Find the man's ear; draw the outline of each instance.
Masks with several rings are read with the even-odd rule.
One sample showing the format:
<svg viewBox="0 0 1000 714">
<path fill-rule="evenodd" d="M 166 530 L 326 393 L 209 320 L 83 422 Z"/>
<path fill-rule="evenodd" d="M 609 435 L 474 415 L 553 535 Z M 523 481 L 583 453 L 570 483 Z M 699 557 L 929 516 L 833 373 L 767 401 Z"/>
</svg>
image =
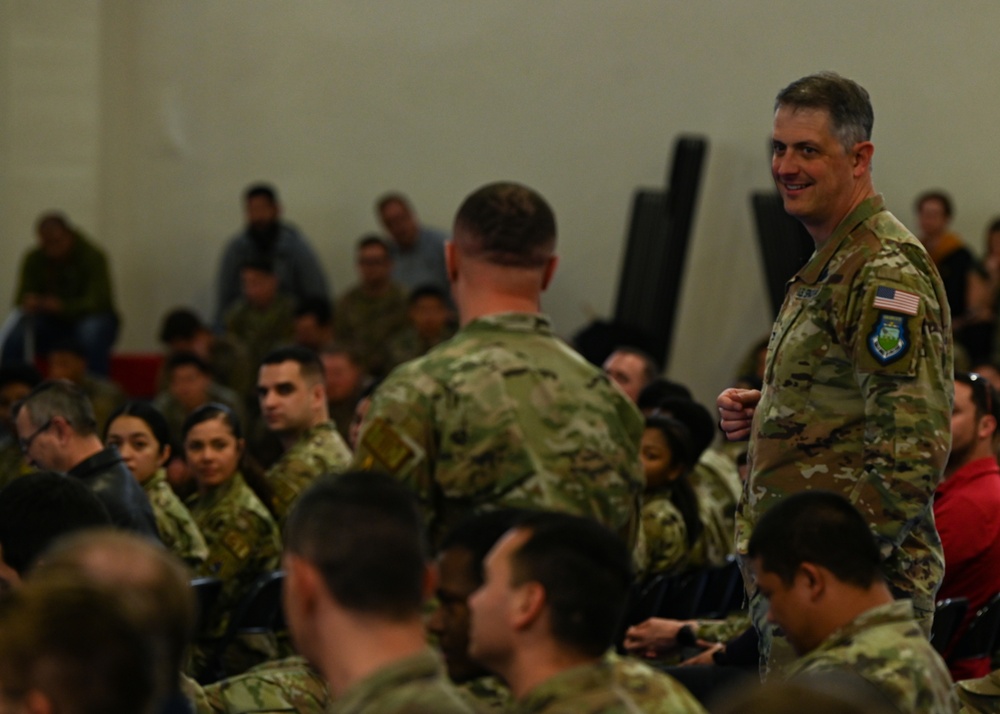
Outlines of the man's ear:
<svg viewBox="0 0 1000 714">
<path fill-rule="evenodd" d="M 422 594 L 425 601 L 429 600 L 436 592 L 439 580 L 439 569 L 437 563 L 433 562 L 425 566 L 422 585 Z"/>
<path fill-rule="evenodd" d="M 300 612 L 306 614 L 313 614 L 317 610 L 322 588 L 322 578 L 317 568 L 304 558 L 291 553 L 285 552 L 282 561 L 282 565 L 287 581 L 285 588 L 285 607 L 293 607 Z M 294 599 L 292 603 L 286 602 L 289 598 Z"/>
<path fill-rule="evenodd" d="M 444 243 L 446 272 L 450 283 L 455 283 L 457 280 L 459 258 L 455 246 L 454 241 L 450 240 Z"/>
<path fill-rule="evenodd" d="M 808 591 L 810 600 L 815 601 L 821 598 L 825 593 L 827 585 L 827 571 L 823 568 L 811 563 L 805 562 L 799 565 L 799 569 L 795 578 L 801 578 Z"/>
<path fill-rule="evenodd" d="M 522 630 L 527 629 L 537 621 L 547 606 L 547 599 L 544 587 L 540 583 L 531 581 L 517 587 L 512 599 L 511 625 L 514 630 Z"/>
<path fill-rule="evenodd" d="M 874 150 L 874 146 L 871 140 L 857 143 L 853 149 L 853 173 L 856 178 L 859 178 L 869 171 L 871 166 Z"/>
<path fill-rule="evenodd" d="M 553 255 L 548 258 L 544 267 L 544 270 L 542 278 L 542 291 L 546 290 L 551 282 L 558 264 L 558 256 Z"/>
</svg>

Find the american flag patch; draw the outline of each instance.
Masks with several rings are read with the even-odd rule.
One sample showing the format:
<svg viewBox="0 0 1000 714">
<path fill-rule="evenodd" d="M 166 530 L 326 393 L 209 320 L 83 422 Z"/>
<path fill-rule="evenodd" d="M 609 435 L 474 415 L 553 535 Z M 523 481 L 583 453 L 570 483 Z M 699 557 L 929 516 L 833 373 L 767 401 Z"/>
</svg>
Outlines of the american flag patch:
<svg viewBox="0 0 1000 714">
<path fill-rule="evenodd" d="M 879 286 L 876 291 L 873 307 L 893 311 L 909 315 L 917 315 L 920 303 L 920 297 L 915 294 L 883 286 Z"/>
</svg>

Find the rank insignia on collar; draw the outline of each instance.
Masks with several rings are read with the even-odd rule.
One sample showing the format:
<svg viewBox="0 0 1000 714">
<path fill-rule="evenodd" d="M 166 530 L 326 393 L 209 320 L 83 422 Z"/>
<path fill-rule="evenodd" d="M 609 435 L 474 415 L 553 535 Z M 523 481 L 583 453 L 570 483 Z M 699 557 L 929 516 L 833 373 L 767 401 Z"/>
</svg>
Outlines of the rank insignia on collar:
<svg viewBox="0 0 1000 714">
<path fill-rule="evenodd" d="M 868 344 L 870 352 L 881 364 L 886 365 L 902 357 L 908 349 L 910 345 L 907 333 L 907 318 L 900 315 L 881 313 L 880 317 L 868 339 Z"/>
</svg>

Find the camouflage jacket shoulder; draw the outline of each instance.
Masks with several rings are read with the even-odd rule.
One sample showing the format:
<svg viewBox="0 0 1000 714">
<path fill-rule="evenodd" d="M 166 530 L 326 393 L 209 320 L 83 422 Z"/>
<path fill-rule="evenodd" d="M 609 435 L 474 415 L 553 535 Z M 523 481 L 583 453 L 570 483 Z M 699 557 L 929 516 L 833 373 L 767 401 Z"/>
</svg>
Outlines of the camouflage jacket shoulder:
<svg viewBox="0 0 1000 714">
<path fill-rule="evenodd" d="M 221 714 L 253 714 L 288 712 L 307 714 L 326 711 L 331 700 L 325 680 L 301 657 L 296 656 L 259 665 L 242 674 L 205 686 L 202 692 L 212 711 Z"/>
<path fill-rule="evenodd" d="M 281 457 L 268 471 L 265 477 L 272 492 L 272 506 L 283 522 L 294 502 L 304 489 L 321 475 L 345 472 L 350 464 L 352 455 L 333 421 L 327 421 L 308 430 Z"/>
<path fill-rule="evenodd" d="M 594 517 L 634 541 L 639 495 L 643 482 L 637 451 L 643 422 L 635 406 L 597 369 L 552 335 L 548 319 L 539 314 L 506 313 L 475 320 L 423 357 L 398 367 L 377 390 L 362 432 L 355 462 L 362 468 L 379 468 L 394 474 L 417 491 L 435 539 L 469 510 L 490 505 L 549 507 Z"/>
<path fill-rule="evenodd" d="M 472 714 L 473 710 L 466 702 L 447 678 L 443 665 L 438 657 L 429 649 L 420 654 L 407 658 L 382 669 L 350 687 L 344 694 L 334 700 L 328 710 L 329 714 L 424 714 L 431 712 L 443 714 Z"/>
<path fill-rule="evenodd" d="M 498 677 L 494 675 L 485 675 L 456 685 L 459 692 L 475 711 L 485 714 L 492 712 L 503 712 L 507 710 L 511 701 L 511 693 L 509 687 Z"/>
<path fill-rule="evenodd" d="M 668 675 L 633 657 L 619 655 L 610 650 L 603 659 L 612 667 L 613 680 L 628 693 L 643 714 L 705 714 L 705 710 L 695 697 L 678 681 Z"/>
<path fill-rule="evenodd" d="M 629 692 L 616 681 L 614 667 L 607 661 L 599 660 L 592 663 L 577 666 L 559 673 L 538 685 L 512 704 L 510 711 L 519 714 L 622 714 L 643 711 Z"/>
<path fill-rule="evenodd" d="M 885 694 L 901 712 L 932 712 L 943 714 L 957 711 L 957 703 L 947 667 L 928 641 L 923 631 L 913 618 L 913 610 L 910 601 L 902 600 L 872 608 L 832 634 L 814 650 L 795 661 L 784 671 L 787 679 L 814 675 L 827 671 L 847 670 L 867 681 Z"/>
<path fill-rule="evenodd" d="M 960 714 L 1000 714 L 1000 670 L 995 670 L 985 677 L 960 681 L 955 684 L 955 691 L 961 703 Z"/>
<path fill-rule="evenodd" d="M 783 496 L 810 488 L 831 490 L 843 494 L 864 514 L 882 544 L 887 574 L 896 590 L 913 594 L 921 608 L 933 607 L 933 593 L 943 571 L 942 555 L 931 512 L 931 497 L 941 477 L 950 446 L 950 421 L 953 387 L 950 319 L 941 279 L 922 246 L 884 207 L 880 196 L 862 202 L 790 282 L 769 343 L 762 396 L 755 411 L 749 452 L 750 474 L 737 515 L 737 551 L 743 553 L 757 517 Z"/>
<path fill-rule="evenodd" d="M 672 574 L 684 569 L 688 561 L 687 527 L 681 513 L 671 501 L 668 493 L 647 494 L 641 510 L 641 519 L 643 535 L 642 541 L 645 551 L 637 559 L 645 576 L 662 573 Z"/>
<path fill-rule="evenodd" d="M 160 469 L 142 485 L 151 505 L 161 539 L 169 550 L 193 567 L 197 567 L 208 557 L 208 546 L 192 515 L 167 483 L 164 470 Z"/>
</svg>

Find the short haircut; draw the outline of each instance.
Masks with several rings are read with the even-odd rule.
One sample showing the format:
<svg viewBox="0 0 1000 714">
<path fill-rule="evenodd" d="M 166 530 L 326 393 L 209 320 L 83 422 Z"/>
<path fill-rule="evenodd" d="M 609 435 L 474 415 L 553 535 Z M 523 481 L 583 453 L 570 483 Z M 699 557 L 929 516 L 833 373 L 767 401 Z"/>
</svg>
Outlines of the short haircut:
<svg viewBox="0 0 1000 714">
<path fill-rule="evenodd" d="M 795 109 L 801 108 L 826 110 L 829 114 L 832 131 L 847 151 L 859 142 L 871 140 L 874 118 L 874 113 L 868 92 L 857 83 L 836 73 L 827 71 L 804 77 L 791 83 L 777 94 L 774 109 L 786 106 Z"/>
<path fill-rule="evenodd" d="M 164 448 L 171 445 L 171 438 L 169 426 L 164 416 L 158 409 L 148 402 L 133 400 L 127 402 L 111 413 L 107 420 L 104 432 L 105 440 L 112 423 L 120 416 L 130 416 L 141 420 L 148 426 L 153 436 L 159 444 L 159 453 L 163 452 Z"/>
<path fill-rule="evenodd" d="M 643 387 L 637 399 L 637 407 L 642 411 L 658 408 L 665 399 L 691 399 L 692 395 L 689 389 L 681 384 L 662 377 L 657 377 Z"/>
<path fill-rule="evenodd" d="M 165 315 L 161 324 L 159 338 L 161 342 L 168 344 L 177 340 L 189 340 L 195 337 L 198 333 L 207 329 L 203 321 L 194 311 L 186 308 L 176 308 Z"/>
<path fill-rule="evenodd" d="M 0 389 L 11 384 L 21 384 L 33 388 L 40 384 L 42 380 L 40 373 L 33 366 L 26 364 L 11 364 L 0 368 Z"/>
<path fill-rule="evenodd" d="M 508 182 L 499 182 L 481 187 L 468 196 L 461 205 L 455 219 L 456 232 L 455 241 L 462 251 L 496 265 L 524 268 L 539 268 L 545 265 L 554 252 L 556 241 L 556 221 L 552 209 L 541 195 L 526 186 Z M 459 236 L 459 229 L 465 234 Z"/>
<path fill-rule="evenodd" d="M 242 425 L 235 411 L 227 405 L 216 402 L 211 402 L 197 408 L 185 418 L 181 430 L 182 440 L 186 438 L 189 431 L 195 426 L 201 423 L 215 419 L 219 419 L 229 427 L 235 439 L 243 439 Z"/>
<path fill-rule="evenodd" d="M 128 603 L 108 589 L 62 577 L 49 577 L 27 582 L 23 587 L 6 595 L 0 603 L 0 681 L 5 697 L 19 701 L 31 690 L 39 691 L 52 701 L 54 711 L 81 714 L 132 714 L 149 711 L 155 692 L 155 675 L 151 643 L 132 618 Z"/>
<path fill-rule="evenodd" d="M 424 524 L 413 493 L 390 476 L 377 472 L 351 472 L 341 476 L 324 476 L 299 497 L 287 520 L 285 539 L 286 550 L 308 561 L 318 569 L 330 594 L 344 609 L 398 621 L 421 614 L 424 576 L 428 558 L 424 535 Z"/>
<path fill-rule="evenodd" d="M 356 242 L 356 251 L 359 252 L 364 249 L 369 247 L 376 246 L 382 248 L 387 255 L 391 256 L 391 250 L 389 245 L 384 238 L 375 234 L 365 234 Z"/>
<path fill-rule="evenodd" d="M 168 356 L 164 363 L 164 371 L 169 376 L 176 368 L 184 366 L 193 366 L 200 372 L 208 376 L 213 376 L 210 365 L 198 355 L 192 352 L 177 352 Z"/>
<path fill-rule="evenodd" d="M 307 297 L 299 303 L 295 310 L 294 315 L 297 318 L 308 316 L 313 316 L 317 323 L 322 326 L 327 326 L 332 324 L 333 312 L 330 301 L 321 297 Z"/>
<path fill-rule="evenodd" d="M 111 525 L 111 519 L 103 503 L 78 479 L 53 472 L 36 472 L 16 479 L 0 490 L 0 546 L 4 562 L 21 575 L 27 572 L 40 554 L 58 537 L 81 530 Z"/>
<path fill-rule="evenodd" d="M 1000 414 L 998 414 L 997 395 L 996 391 L 991 384 L 988 379 L 976 373 L 962 372 L 956 372 L 954 378 L 956 382 L 960 382 L 969 386 L 971 390 L 973 403 L 977 418 L 989 415 L 1000 421 Z"/>
<path fill-rule="evenodd" d="M 68 335 L 63 335 L 55 339 L 50 345 L 48 351 L 49 355 L 55 352 L 71 354 L 85 361 L 87 353 L 83 343 L 74 336 Z"/>
<path fill-rule="evenodd" d="M 919 195 L 915 201 L 914 208 L 918 213 L 927 201 L 935 201 L 940 203 L 943 209 L 945 217 L 950 219 L 953 215 L 954 209 L 954 205 L 950 196 L 942 190 L 938 189 L 924 192 Z"/>
<path fill-rule="evenodd" d="M 431 298 L 436 299 L 446 306 L 450 303 L 447 294 L 439 286 L 427 284 L 416 287 L 410 293 L 407 301 L 409 306 L 413 306 L 420 300 L 427 298 Z"/>
<path fill-rule="evenodd" d="M 537 581 L 545 590 L 553 636 L 556 641 L 589 657 L 598 657 L 613 644 L 633 577 L 630 554 L 624 543 L 613 533 L 595 521 L 563 513 L 549 512 L 533 512 L 523 517 L 514 527 L 529 532 L 529 538 L 511 556 L 512 586 Z"/>
<path fill-rule="evenodd" d="M 26 409 L 31 422 L 35 425 L 41 425 L 56 417 L 62 417 L 79 436 L 87 436 L 96 434 L 97 426 L 92 404 L 84 392 L 78 387 L 65 380 L 47 380 L 38 385 L 20 402 L 14 406 L 12 415 L 16 418 L 21 408 Z"/>
<path fill-rule="evenodd" d="M 110 529 L 101 529 L 71 535 L 61 539 L 48 550 L 33 577 L 65 573 L 67 577 L 87 580 L 118 591 L 130 601 L 139 624 L 145 633 L 156 639 L 162 675 L 167 679 L 161 685 L 171 691 L 176 685 L 177 673 L 182 669 L 187 648 L 194 635 L 196 604 L 190 585 L 191 573 L 183 563 L 164 548 L 138 535 Z"/>
<path fill-rule="evenodd" d="M 274 205 L 278 204 L 278 194 L 273 185 L 263 182 L 259 182 L 249 185 L 244 192 L 244 202 L 248 202 L 254 198 L 264 198 Z"/>
<path fill-rule="evenodd" d="M 385 207 L 392 203 L 399 203 L 412 212 L 412 206 L 407 196 L 400 192 L 396 191 L 392 191 L 384 194 L 378 198 L 375 205 L 379 215 L 383 211 Z"/>
<path fill-rule="evenodd" d="M 657 378 L 660 370 L 658 362 L 649 354 L 643 350 L 632 346 L 617 346 L 612 354 L 617 353 L 634 356 L 641 360 L 643 368 L 642 376 L 645 384 L 648 384 Z"/>
<path fill-rule="evenodd" d="M 67 231 L 72 231 L 72 227 L 65 214 L 59 211 L 46 211 L 40 215 L 36 220 L 35 227 L 37 233 L 46 228 L 55 226 Z"/>
<path fill-rule="evenodd" d="M 827 491 L 805 491 L 784 498 L 764 513 L 754 530 L 749 543 L 748 557 L 760 559 L 762 570 L 775 574 L 787 585 L 791 585 L 802 563 L 811 563 L 825 568 L 841 581 L 866 589 L 882 577 L 879 549 L 868 525 L 852 504 L 840 495 Z"/>
<path fill-rule="evenodd" d="M 523 509 L 502 509 L 495 511 L 473 514 L 461 520 L 453 529 L 446 533 L 439 547 L 439 553 L 452 549 L 462 549 L 471 553 L 474 570 L 472 574 L 477 582 L 481 584 L 484 580 L 483 563 L 487 555 L 504 534 L 527 514 Z"/>
<path fill-rule="evenodd" d="M 240 270 L 250 270 L 259 272 L 268 275 L 275 276 L 275 262 L 272 257 L 264 255 L 251 256 L 242 261 L 240 265 Z"/>
<path fill-rule="evenodd" d="M 987 235 L 994 233 L 1000 232 L 1000 216 L 999 216 L 992 219 L 987 229 Z"/>
<path fill-rule="evenodd" d="M 324 370 L 321 360 L 316 352 L 300 346 L 286 346 L 274 349 L 265 355 L 260 366 L 281 364 L 287 361 L 291 361 L 297 363 L 304 379 L 309 382 L 324 382 Z"/>
<path fill-rule="evenodd" d="M 344 344 L 332 344 L 322 349 L 319 356 L 344 356 L 355 366 L 360 369 L 364 369 L 363 364 L 364 360 L 356 347 Z"/>
</svg>

